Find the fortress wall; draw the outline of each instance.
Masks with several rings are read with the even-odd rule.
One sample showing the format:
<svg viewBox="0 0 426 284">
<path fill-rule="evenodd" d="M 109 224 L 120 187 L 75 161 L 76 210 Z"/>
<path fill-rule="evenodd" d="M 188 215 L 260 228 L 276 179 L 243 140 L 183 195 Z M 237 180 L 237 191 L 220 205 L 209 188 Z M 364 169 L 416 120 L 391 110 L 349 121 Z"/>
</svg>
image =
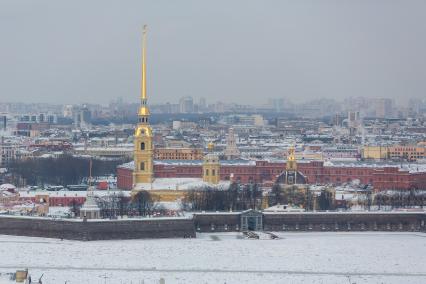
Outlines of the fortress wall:
<svg viewBox="0 0 426 284">
<path fill-rule="evenodd" d="M 194 215 L 194 220 L 195 228 L 197 232 L 214 232 L 239 231 L 240 227 L 241 218 L 241 214 L 236 213 L 234 214 L 212 213 L 205 214 L 201 213 Z"/>
<path fill-rule="evenodd" d="M 264 229 L 268 231 L 425 231 L 425 214 L 385 213 L 337 213 L 317 214 L 313 213 L 285 214 L 269 214 L 264 214 Z"/>
<path fill-rule="evenodd" d="M 0 234 L 36 237 L 41 237 L 77 240 L 101 240 L 159 238 L 176 238 L 195 237 L 195 232 L 236 232 L 241 231 L 241 212 L 229 214 L 217 212 L 218 213 L 195 213 L 192 219 L 164 218 L 117 220 L 100 220 L 94 221 L 70 220 L 64 219 L 58 220 L 43 218 L 39 218 L 8 216 L 0 216 Z M 340 213 L 336 212 L 324 213 L 304 213 L 263 213 L 263 227 L 265 231 L 399 231 L 426 232 L 426 214 L 422 213 Z"/>
<path fill-rule="evenodd" d="M 86 222 L 79 220 L 55 220 L 43 218 L 33 218 L 0 216 L 0 234 L 26 236 L 36 237 L 59 238 L 75 240 L 101 240 L 124 239 L 163 238 L 173 238 L 196 237 L 192 219 L 168 219 L 130 220 L 104 220 L 94 221 L 90 220 Z"/>
<path fill-rule="evenodd" d="M 426 232 L 426 214 L 420 213 L 343 213 L 336 212 L 324 213 L 315 213 L 311 212 L 307 213 L 302 212 L 300 213 L 263 213 L 263 227 L 265 231 L 405 231 Z M 241 227 L 240 222 L 241 214 L 233 214 L 210 213 L 206 214 L 198 213 L 194 215 L 194 221 L 197 232 L 208 232 L 239 231 Z"/>
</svg>

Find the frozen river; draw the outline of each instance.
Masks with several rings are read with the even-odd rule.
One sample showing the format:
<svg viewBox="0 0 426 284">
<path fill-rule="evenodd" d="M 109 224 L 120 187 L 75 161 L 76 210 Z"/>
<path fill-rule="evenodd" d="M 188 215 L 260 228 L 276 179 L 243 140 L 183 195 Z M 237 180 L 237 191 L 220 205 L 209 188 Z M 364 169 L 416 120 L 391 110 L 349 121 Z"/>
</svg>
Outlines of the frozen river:
<svg viewBox="0 0 426 284">
<path fill-rule="evenodd" d="M 416 233 L 278 233 L 281 239 L 271 240 L 263 233 L 260 240 L 243 239 L 240 234 L 233 233 L 219 234 L 200 234 L 197 239 L 173 239 L 82 242 L 40 238 L 18 237 L 0 235 L 0 273 L 12 272 L 17 268 L 28 268 L 34 279 L 44 273 L 43 284 L 71 283 L 134 283 L 159 283 L 159 278 L 164 278 L 165 283 L 254 283 L 426 283 L 426 234 Z"/>
</svg>

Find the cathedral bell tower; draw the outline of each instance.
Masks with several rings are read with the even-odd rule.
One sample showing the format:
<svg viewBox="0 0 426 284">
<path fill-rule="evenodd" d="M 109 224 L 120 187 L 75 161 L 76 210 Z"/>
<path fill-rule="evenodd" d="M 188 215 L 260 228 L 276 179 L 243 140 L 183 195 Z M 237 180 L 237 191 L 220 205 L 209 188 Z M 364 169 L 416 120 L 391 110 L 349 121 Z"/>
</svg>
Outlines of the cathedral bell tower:
<svg viewBox="0 0 426 284">
<path fill-rule="evenodd" d="M 213 153 L 214 148 L 214 144 L 209 142 L 208 147 L 208 154 L 204 156 L 202 168 L 203 174 L 203 181 L 212 184 L 218 184 L 220 181 L 220 166 L 219 157 Z"/>
<path fill-rule="evenodd" d="M 288 184 L 296 184 L 297 182 L 297 174 L 298 176 L 297 168 L 297 164 L 295 154 L 295 147 L 293 146 L 291 146 L 289 150 L 289 153 L 287 159 L 285 174 L 285 183 Z"/>
<path fill-rule="evenodd" d="M 289 150 L 287 161 L 286 170 L 289 171 L 297 171 L 297 164 L 295 154 L 295 147 L 293 146 L 291 146 Z"/>
<path fill-rule="evenodd" d="M 138 123 L 135 130 L 134 141 L 134 160 L 135 166 L 133 176 L 133 181 L 134 185 L 141 183 L 152 183 L 154 175 L 153 170 L 153 139 L 152 128 L 150 127 L 149 120 L 150 113 L 147 104 L 146 79 L 146 41 L 147 27 L 145 24 L 143 31 L 142 63 L 142 75 L 141 98 L 140 107 L 138 113 Z"/>
</svg>

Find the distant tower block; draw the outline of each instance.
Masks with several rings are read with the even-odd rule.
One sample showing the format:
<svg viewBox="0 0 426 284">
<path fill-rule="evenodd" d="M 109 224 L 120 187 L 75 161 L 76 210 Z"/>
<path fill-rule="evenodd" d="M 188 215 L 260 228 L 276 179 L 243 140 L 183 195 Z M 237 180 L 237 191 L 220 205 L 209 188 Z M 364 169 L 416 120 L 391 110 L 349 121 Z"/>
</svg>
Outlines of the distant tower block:
<svg viewBox="0 0 426 284">
<path fill-rule="evenodd" d="M 234 130 L 231 126 L 228 131 L 227 144 L 225 150 L 225 155 L 228 160 L 234 159 L 240 157 L 240 153 L 237 147 L 235 139 Z"/>
<path fill-rule="evenodd" d="M 152 183 L 154 175 L 153 166 L 153 158 L 154 154 L 152 129 L 149 123 L 150 112 L 147 105 L 146 78 L 146 35 L 147 31 L 146 26 L 144 26 L 143 37 L 142 60 L 142 77 L 141 98 L 141 102 L 138 114 L 138 123 L 135 130 L 134 147 L 134 157 L 135 167 L 133 175 L 133 182 L 135 185 L 141 183 Z"/>
<path fill-rule="evenodd" d="M 212 184 L 218 184 L 220 180 L 220 166 L 219 157 L 216 155 L 212 153 L 212 152 L 214 148 L 214 144 L 213 143 L 209 143 L 208 147 L 209 149 L 209 153 L 205 155 L 203 162 L 202 171 L 203 169 L 203 181 Z"/>
</svg>

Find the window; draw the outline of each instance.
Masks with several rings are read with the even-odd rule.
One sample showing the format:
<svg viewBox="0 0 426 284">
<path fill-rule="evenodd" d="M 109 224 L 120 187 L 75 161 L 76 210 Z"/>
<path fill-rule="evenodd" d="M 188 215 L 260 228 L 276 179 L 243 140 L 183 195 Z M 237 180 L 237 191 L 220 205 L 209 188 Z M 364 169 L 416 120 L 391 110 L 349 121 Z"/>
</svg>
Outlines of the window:
<svg viewBox="0 0 426 284">
<path fill-rule="evenodd" d="M 215 169 L 212 169 L 212 176 L 215 176 Z"/>
<path fill-rule="evenodd" d="M 208 176 L 209 174 L 209 170 L 207 168 L 205 171 L 205 175 Z"/>
<path fill-rule="evenodd" d="M 143 171 L 145 170 L 145 164 L 146 163 L 142 162 L 140 164 L 140 170 Z"/>
<path fill-rule="evenodd" d="M 140 148 L 141 150 L 145 150 L 145 142 L 141 142 L 140 144 Z"/>
</svg>

